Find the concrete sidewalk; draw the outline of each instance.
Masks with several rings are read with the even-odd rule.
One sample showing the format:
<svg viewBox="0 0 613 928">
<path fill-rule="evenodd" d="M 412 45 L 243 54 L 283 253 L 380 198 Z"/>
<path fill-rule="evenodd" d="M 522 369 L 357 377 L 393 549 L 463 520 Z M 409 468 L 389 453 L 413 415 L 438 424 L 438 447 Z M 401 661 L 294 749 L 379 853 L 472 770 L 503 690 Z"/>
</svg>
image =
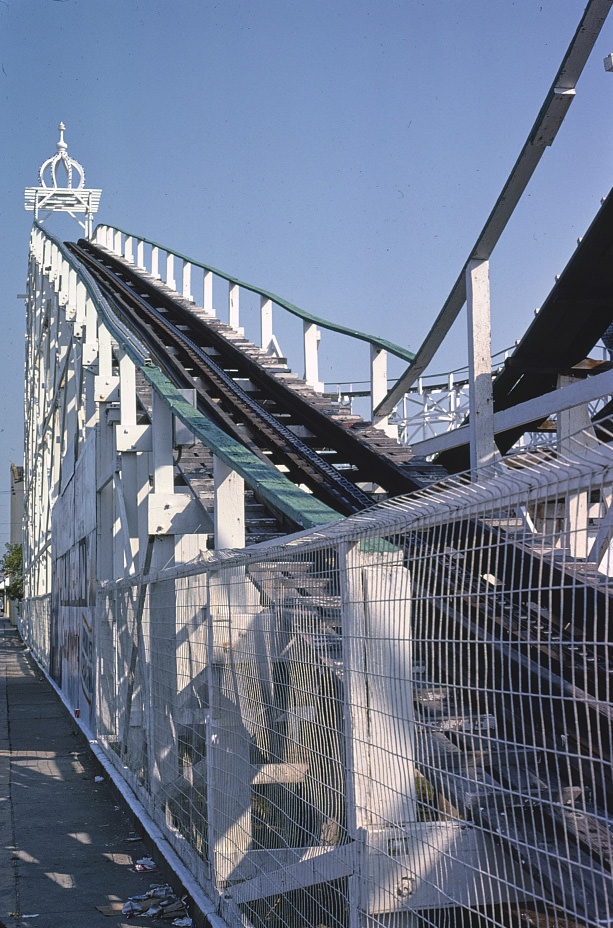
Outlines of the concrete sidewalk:
<svg viewBox="0 0 613 928">
<path fill-rule="evenodd" d="M 125 902 L 131 896 L 148 891 L 152 884 L 166 882 L 163 871 L 137 872 L 134 863 L 150 852 L 136 832 L 134 823 L 107 781 L 96 783 L 94 778 L 102 773 L 84 738 L 54 690 L 24 647 L 19 635 L 6 619 L 0 616 L 0 928 L 113 928 L 121 926 L 149 928 L 172 924 L 155 918 L 139 917 L 129 920 L 119 912 L 105 917 L 96 907 Z"/>
</svg>

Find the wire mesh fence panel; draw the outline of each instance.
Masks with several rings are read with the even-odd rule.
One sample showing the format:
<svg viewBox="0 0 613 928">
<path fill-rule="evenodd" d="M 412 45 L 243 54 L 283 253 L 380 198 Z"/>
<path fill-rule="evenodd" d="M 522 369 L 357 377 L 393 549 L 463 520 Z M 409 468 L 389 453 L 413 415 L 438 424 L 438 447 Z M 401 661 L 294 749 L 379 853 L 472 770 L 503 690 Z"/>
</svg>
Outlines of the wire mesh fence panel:
<svg viewBox="0 0 613 928">
<path fill-rule="evenodd" d="M 20 604 L 17 624 L 19 632 L 22 638 L 29 643 L 37 657 L 45 668 L 49 669 L 50 659 L 51 599 L 51 595 L 47 595 L 29 598 Z"/>
<path fill-rule="evenodd" d="M 285 543 L 212 556 L 203 563 L 99 585 L 96 617 L 97 737 L 231 924 L 264 928 L 335 928 L 441 926 L 536 926 L 601 928 L 613 919 L 610 628 L 613 455 L 591 430 L 567 440 L 562 450 L 546 449 L 509 457 L 479 482 L 462 477 Z M 599 438 L 612 438 L 601 423 Z"/>
</svg>

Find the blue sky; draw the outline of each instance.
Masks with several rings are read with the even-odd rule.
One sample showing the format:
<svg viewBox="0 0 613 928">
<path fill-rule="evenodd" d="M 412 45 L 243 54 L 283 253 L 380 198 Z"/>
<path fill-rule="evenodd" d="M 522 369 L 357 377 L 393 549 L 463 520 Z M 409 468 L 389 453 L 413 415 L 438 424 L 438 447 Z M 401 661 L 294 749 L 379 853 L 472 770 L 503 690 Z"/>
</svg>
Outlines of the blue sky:
<svg viewBox="0 0 613 928">
<path fill-rule="evenodd" d="M 442 305 L 519 152 L 583 12 L 582 0 L 293 0 L 0 0 L 0 97 L 2 108 L 0 219 L 4 410 L 0 439 L 0 489 L 8 488 L 8 464 L 22 459 L 23 303 L 15 299 L 25 288 L 27 246 L 32 215 L 23 210 L 23 187 L 36 183 L 40 163 L 54 153 L 59 120 L 64 120 L 69 153 L 84 165 L 87 185 L 103 189 L 99 218 L 150 237 L 272 291 L 314 313 L 373 332 L 416 350 Z M 610 15 L 578 85 L 577 96 L 553 147 L 548 151 L 491 261 L 493 346 L 501 349 L 521 335 L 609 190 L 612 178 L 613 75 L 604 72 L 602 60 L 613 48 L 613 19 Z M 362 376 L 361 358 L 323 345 L 321 375 L 327 380 Z M 456 325 L 431 369 L 444 371 L 465 361 L 463 317 Z M 55 216 L 47 226 L 66 238 L 79 236 Z M 6 493 L 0 493 L 0 542 L 6 532 Z"/>
</svg>

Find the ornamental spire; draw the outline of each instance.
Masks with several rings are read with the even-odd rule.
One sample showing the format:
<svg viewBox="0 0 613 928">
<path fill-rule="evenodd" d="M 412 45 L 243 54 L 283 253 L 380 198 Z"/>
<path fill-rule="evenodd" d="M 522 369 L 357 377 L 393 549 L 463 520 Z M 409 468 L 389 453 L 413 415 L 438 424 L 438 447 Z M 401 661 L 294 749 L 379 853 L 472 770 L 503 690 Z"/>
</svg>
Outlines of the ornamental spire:
<svg viewBox="0 0 613 928">
<path fill-rule="evenodd" d="M 41 164 L 39 171 L 39 186 L 25 188 L 25 210 L 34 210 L 35 220 L 39 220 L 39 210 L 48 210 L 40 221 L 44 221 L 53 211 L 65 211 L 74 217 L 85 231 L 87 238 L 91 237 L 93 214 L 97 211 L 101 194 L 101 190 L 85 189 L 85 173 L 81 164 L 68 155 L 68 146 L 64 139 L 65 125 L 61 121 L 58 127 L 60 135 L 56 147 L 56 153 Z M 58 185 L 58 169 L 62 165 L 66 174 L 66 185 Z M 77 218 L 76 213 L 86 213 L 84 223 Z M 78 174 L 78 184 L 73 187 L 73 173 Z"/>
</svg>

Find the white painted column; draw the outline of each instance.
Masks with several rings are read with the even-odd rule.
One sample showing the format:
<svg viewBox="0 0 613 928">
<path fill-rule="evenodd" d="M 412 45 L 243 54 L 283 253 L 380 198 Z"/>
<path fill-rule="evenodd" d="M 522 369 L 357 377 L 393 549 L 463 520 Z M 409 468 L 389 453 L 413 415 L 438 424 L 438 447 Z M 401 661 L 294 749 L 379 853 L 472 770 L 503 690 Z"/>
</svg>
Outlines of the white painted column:
<svg viewBox="0 0 613 928">
<path fill-rule="evenodd" d="M 75 268 L 70 268 L 68 273 L 67 290 L 67 299 L 65 302 L 67 317 L 73 319 L 76 312 L 77 276 Z"/>
<path fill-rule="evenodd" d="M 138 562 L 138 543 L 139 539 L 138 514 L 137 454 L 131 451 L 121 453 L 121 489 L 123 496 L 121 516 L 126 522 L 124 530 L 126 536 L 125 567 L 128 572 L 132 572 L 134 564 Z M 130 428 L 136 425 L 137 420 L 135 367 L 128 355 L 121 351 L 119 363 L 120 385 L 120 421 L 119 428 Z"/>
<path fill-rule="evenodd" d="M 114 391 L 112 340 L 110 332 L 101 322 L 98 327 L 98 374 L 95 378 L 95 399 L 98 404 L 97 472 L 98 508 L 97 575 L 99 579 L 114 579 L 116 561 L 114 552 L 115 518 L 114 492 L 112 476 L 115 466 L 115 438 L 111 404 Z"/>
<path fill-rule="evenodd" d="M 193 301 L 193 298 L 191 294 L 191 263 L 184 259 L 182 261 L 182 296 L 189 301 Z"/>
<path fill-rule="evenodd" d="M 85 316 L 87 296 L 86 288 L 83 282 L 79 280 L 76 287 L 75 308 L 75 322 L 73 331 L 76 338 L 82 338 L 83 334 L 83 329 L 85 325 Z"/>
<path fill-rule="evenodd" d="M 339 547 L 343 646 L 343 697 L 346 768 L 347 832 L 354 841 L 354 872 L 349 878 L 349 927 L 360 928 L 368 922 L 361 913 L 385 911 L 385 891 L 380 888 L 381 858 L 381 840 L 398 841 L 417 820 L 415 777 L 415 733 L 412 686 L 412 647 L 410 615 L 411 591 L 410 573 L 392 553 L 384 555 L 365 555 L 356 542 Z M 387 872 L 398 884 L 407 870 L 407 860 L 401 849 L 392 862 L 388 855 L 385 861 Z"/>
<path fill-rule="evenodd" d="M 111 336 L 108 330 L 104 325 L 100 325 L 99 330 L 99 376 L 109 378 L 112 376 L 112 343 Z"/>
<path fill-rule="evenodd" d="M 150 710 L 151 714 L 150 727 L 152 741 L 150 762 L 152 791 L 161 801 L 167 786 L 175 780 L 178 774 L 178 748 L 174 718 L 174 710 L 177 688 L 176 643 L 176 597 L 174 580 L 151 583 L 149 595 L 149 630 Z M 174 475 L 172 433 L 172 416 L 169 405 L 154 390 L 152 394 L 152 428 L 153 488 L 155 494 L 174 494 Z M 174 535 L 156 535 L 151 566 L 154 571 L 174 564 Z"/>
<path fill-rule="evenodd" d="M 211 271 L 204 270 L 203 289 L 203 308 L 214 316 L 213 299 L 213 275 Z"/>
<path fill-rule="evenodd" d="M 169 405 L 153 389 L 152 394 L 152 438 L 153 460 L 154 493 L 174 493 L 174 473 L 172 435 L 172 415 Z"/>
<path fill-rule="evenodd" d="M 170 252 L 166 252 L 166 270 L 165 281 L 168 287 L 174 290 L 176 289 L 176 283 L 174 277 L 174 255 Z"/>
<path fill-rule="evenodd" d="M 136 264 L 139 269 L 144 269 L 144 242 L 140 239 L 137 240 L 136 259 Z"/>
<path fill-rule="evenodd" d="M 151 274 L 154 278 L 159 279 L 159 248 L 156 246 L 152 246 L 151 261 Z"/>
<path fill-rule="evenodd" d="M 124 256 L 126 261 L 133 263 L 133 236 L 125 236 L 124 252 Z"/>
<path fill-rule="evenodd" d="M 239 635 L 244 629 L 245 608 L 233 602 L 233 597 L 244 592 L 244 568 L 222 570 L 209 573 L 208 638 L 207 680 L 209 695 L 207 717 L 207 816 L 209 851 L 213 881 L 221 888 L 248 853 L 251 842 L 251 801 L 253 769 L 250 759 L 250 738 L 244 723 L 239 677 L 249 673 L 248 669 L 241 666 Z M 220 644 L 230 642 L 230 655 L 220 660 Z"/>
<path fill-rule="evenodd" d="M 323 383 L 319 382 L 318 367 L 318 348 L 321 335 L 315 323 L 304 321 L 303 326 L 304 348 L 304 380 L 317 392 L 323 392 Z"/>
<path fill-rule="evenodd" d="M 470 446 L 471 470 L 475 476 L 486 467 L 494 463 L 498 455 L 494 440 L 491 352 L 490 292 L 489 281 L 489 260 L 471 260 L 468 265 L 466 281 L 468 320 L 469 375 L 470 381 Z"/>
<path fill-rule="evenodd" d="M 557 416 L 557 436 L 559 454 L 580 455 L 588 443 L 597 443 L 587 405 L 583 404 L 559 412 Z M 561 543 L 567 545 L 572 557 L 579 558 L 587 557 L 589 548 L 588 537 L 589 495 L 587 490 L 569 494 L 565 501 L 565 523 Z M 576 382 L 578 378 L 560 374 L 557 384 L 559 389 Z M 577 432 L 588 432 L 572 439 Z"/>
<path fill-rule="evenodd" d="M 214 455 L 214 483 L 215 499 L 214 508 L 215 530 L 215 548 L 243 548 L 245 544 L 244 487 L 244 480 L 219 458 Z"/>
<path fill-rule="evenodd" d="M 240 323 L 239 314 L 239 285 L 229 283 L 229 326 L 238 332 Z"/>
<path fill-rule="evenodd" d="M 261 299 L 260 316 L 261 326 L 261 338 L 260 343 L 263 350 L 268 350 L 273 338 L 273 318 L 272 301 L 262 296 Z"/>
<path fill-rule="evenodd" d="M 398 438 L 398 426 L 390 425 L 388 416 L 375 416 L 375 410 L 387 394 L 388 380 L 388 356 L 386 351 L 370 344 L 371 407 L 371 421 L 374 427 L 382 430 L 386 434 Z"/>
</svg>

